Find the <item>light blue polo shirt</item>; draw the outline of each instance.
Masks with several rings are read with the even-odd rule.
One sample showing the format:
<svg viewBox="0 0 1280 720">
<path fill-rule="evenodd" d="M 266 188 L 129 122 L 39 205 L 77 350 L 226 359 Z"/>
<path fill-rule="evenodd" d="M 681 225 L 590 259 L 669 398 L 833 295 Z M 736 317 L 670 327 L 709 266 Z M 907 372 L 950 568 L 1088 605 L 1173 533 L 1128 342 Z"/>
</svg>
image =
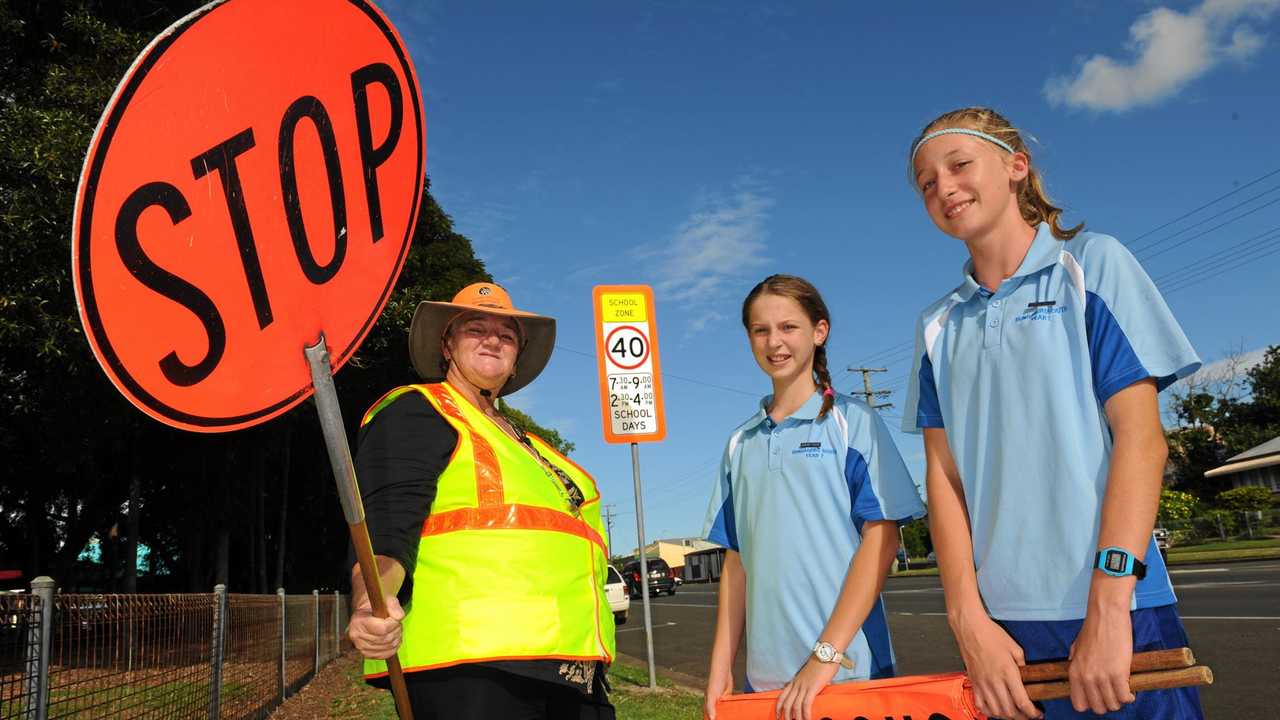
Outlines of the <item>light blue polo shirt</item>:
<svg viewBox="0 0 1280 720">
<path fill-rule="evenodd" d="M 817 393 L 796 412 L 776 425 L 766 412 L 773 396 L 765 396 L 757 413 L 731 433 L 719 478 L 712 495 L 704 533 L 708 540 L 739 552 L 747 577 L 746 620 L 748 686 L 757 691 L 778 689 L 790 681 L 809 656 L 830 617 L 859 543 L 864 522 L 889 519 L 901 522 L 924 515 L 922 500 L 883 421 L 863 402 L 838 394 L 830 412 L 818 421 L 823 396 Z M 883 604 L 878 600 L 845 653 L 856 662 L 852 672 L 841 667 L 833 682 L 892 676 L 894 662 Z"/>
<path fill-rule="evenodd" d="M 1070 241 L 1058 241 L 1043 223 L 1019 269 L 993 293 L 978 285 L 967 262 L 962 285 L 924 310 L 916 330 L 916 349 L 903 422 L 906 431 L 943 426 L 962 481 L 972 529 L 974 559 L 980 593 L 992 617 L 1004 620 L 1068 620 L 1084 618 L 1112 447 L 1104 403 L 1116 392 L 1147 377 L 1155 378 L 1159 389 L 1195 371 L 1201 362 L 1150 278 L 1127 249 L 1113 237 L 1083 232 Z M 1165 566 L 1152 540 L 1144 556 L 1149 574 L 1136 585 L 1133 608 L 1153 607 L 1176 602 Z"/>
</svg>

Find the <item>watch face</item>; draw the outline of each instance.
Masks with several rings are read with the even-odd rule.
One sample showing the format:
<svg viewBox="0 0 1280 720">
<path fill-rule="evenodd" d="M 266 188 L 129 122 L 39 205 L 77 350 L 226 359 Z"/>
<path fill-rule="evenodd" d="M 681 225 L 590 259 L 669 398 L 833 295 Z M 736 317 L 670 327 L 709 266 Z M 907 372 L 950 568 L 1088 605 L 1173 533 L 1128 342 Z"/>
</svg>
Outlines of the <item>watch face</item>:
<svg viewBox="0 0 1280 720">
<path fill-rule="evenodd" d="M 815 654 L 820 661 L 824 663 L 830 663 L 834 658 L 834 647 L 826 643 L 819 643 L 815 649 Z"/>
<path fill-rule="evenodd" d="M 1125 554 L 1114 550 L 1107 553 L 1106 562 L 1106 568 L 1113 572 L 1122 572 L 1125 570 L 1126 560 Z"/>
</svg>

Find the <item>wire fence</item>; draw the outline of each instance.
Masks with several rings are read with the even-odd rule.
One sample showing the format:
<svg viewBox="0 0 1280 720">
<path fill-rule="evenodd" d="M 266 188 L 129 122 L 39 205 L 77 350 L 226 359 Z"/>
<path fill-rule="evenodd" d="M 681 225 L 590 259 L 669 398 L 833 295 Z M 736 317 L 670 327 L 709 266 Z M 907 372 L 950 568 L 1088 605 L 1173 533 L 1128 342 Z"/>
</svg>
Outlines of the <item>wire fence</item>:
<svg viewBox="0 0 1280 720">
<path fill-rule="evenodd" d="M 1271 509 L 1262 511 L 1239 512 L 1215 510 L 1186 519 L 1162 519 L 1156 524 L 1168 531 L 1169 543 L 1172 547 L 1186 546 L 1212 542 L 1225 542 L 1266 538 L 1280 535 L 1280 510 Z"/>
<path fill-rule="evenodd" d="M 347 598 L 337 594 L 277 595 L 227 594 L 221 585 L 210 594 L 56 594 L 52 579 L 37 578 L 30 594 L 0 594 L 0 720 L 93 719 L 102 718 L 180 720 L 199 718 L 261 719 L 313 678 L 316 672 L 346 649 Z"/>
</svg>

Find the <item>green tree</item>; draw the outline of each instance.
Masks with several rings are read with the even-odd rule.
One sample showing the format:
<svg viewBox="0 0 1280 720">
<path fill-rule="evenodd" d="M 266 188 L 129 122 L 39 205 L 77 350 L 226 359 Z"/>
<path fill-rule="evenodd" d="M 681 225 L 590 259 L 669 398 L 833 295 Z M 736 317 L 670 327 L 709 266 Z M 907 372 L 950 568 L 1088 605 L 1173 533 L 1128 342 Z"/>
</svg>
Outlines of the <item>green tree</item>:
<svg viewBox="0 0 1280 720">
<path fill-rule="evenodd" d="M 562 454 L 567 455 L 575 449 L 575 445 L 571 442 L 566 441 L 557 430 L 542 426 L 525 413 L 503 401 L 501 405 L 500 411 L 513 425 L 525 432 L 535 435 L 545 441 Z"/>
<path fill-rule="evenodd" d="M 335 587 L 342 581 L 341 560 L 346 551 L 345 528 L 312 403 L 304 403 L 262 427 L 221 436 L 181 432 L 144 417 L 116 391 L 97 364 L 82 333 L 74 297 L 68 248 L 78 178 L 89 142 L 108 99 L 138 53 L 158 33 L 205 1 L 167 2 L 156 0 L 91 0 L 18 3 L 0 0 L 0 263 L 0 421 L 0 449 L 9 470 L 0 490 L 0 567 L 19 566 L 27 577 L 51 573 L 65 589 L 115 589 L 125 576 L 122 547 L 131 479 L 140 479 L 138 539 L 151 548 L 150 562 L 161 574 L 139 579 L 140 589 L 205 591 L 224 576 L 234 591 L 265 591 L 274 578 L 277 551 L 286 548 L 283 581 L 290 590 Z M 418 301 L 447 299 L 467 283 L 492 279 L 465 236 L 460 235 L 425 184 L 412 246 L 384 313 L 335 382 L 352 441 L 362 412 L 389 388 L 416 380 L 407 358 L 407 326 Z M 104 544 L 105 565 L 88 569 L 76 559 L 92 535 Z M 533 431 L 568 450 L 573 445 L 546 428 Z"/>
<path fill-rule="evenodd" d="M 1229 357 L 1228 368 L 1217 377 L 1196 381 L 1183 390 L 1174 392 L 1169 407 L 1179 425 L 1167 432 L 1175 485 L 1179 489 L 1193 493 L 1203 500 L 1210 500 L 1230 487 L 1230 477 L 1205 478 L 1204 473 L 1223 464 L 1227 459 L 1280 435 L 1280 346 L 1269 346 L 1265 352 L 1262 361 L 1247 370 L 1241 370 L 1238 356 Z"/>
</svg>

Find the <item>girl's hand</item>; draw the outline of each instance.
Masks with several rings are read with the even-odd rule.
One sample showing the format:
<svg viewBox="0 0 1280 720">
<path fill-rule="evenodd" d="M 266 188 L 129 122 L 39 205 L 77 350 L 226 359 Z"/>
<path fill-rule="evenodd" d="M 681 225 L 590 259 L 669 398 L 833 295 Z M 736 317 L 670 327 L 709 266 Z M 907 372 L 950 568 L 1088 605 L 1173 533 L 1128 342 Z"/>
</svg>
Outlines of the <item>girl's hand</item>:
<svg viewBox="0 0 1280 720">
<path fill-rule="evenodd" d="M 710 720 L 716 720 L 716 703 L 720 698 L 728 695 L 732 692 L 733 684 L 732 669 L 728 667 L 724 668 L 712 668 L 707 685 L 704 704 L 704 717 Z"/>
<path fill-rule="evenodd" d="M 972 614 L 956 622 L 953 628 L 973 688 L 977 708 L 984 714 L 1009 720 L 1025 720 L 1042 717 L 1041 712 L 1033 705 L 1024 688 L 1018 668 L 1026 663 L 1022 648 L 998 625 L 983 612 Z"/>
<path fill-rule="evenodd" d="M 817 694 L 831 682 L 840 667 L 839 663 L 822 663 L 811 655 L 793 679 L 783 689 L 777 701 L 775 715 L 782 720 L 810 720 L 813 701 Z"/>
<path fill-rule="evenodd" d="M 1090 711 L 1099 715 L 1120 710 L 1122 704 L 1132 703 L 1136 699 L 1129 686 L 1129 674 L 1133 651 L 1131 616 L 1127 608 L 1104 608 L 1097 606 L 1090 608 L 1080 631 L 1072 645 L 1068 675 L 1072 706 L 1078 712 Z"/>
<path fill-rule="evenodd" d="M 402 636 L 401 622 L 405 614 L 394 594 L 385 598 L 389 616 L 384 619 L 374 617 L 367 594 L 363 601 L 357 605 L 350 619 L 348 634 L 350 640 L 364 657 L 372 659 L 386 659 L 395 654 L 401 642 Z"/>
</svg>

